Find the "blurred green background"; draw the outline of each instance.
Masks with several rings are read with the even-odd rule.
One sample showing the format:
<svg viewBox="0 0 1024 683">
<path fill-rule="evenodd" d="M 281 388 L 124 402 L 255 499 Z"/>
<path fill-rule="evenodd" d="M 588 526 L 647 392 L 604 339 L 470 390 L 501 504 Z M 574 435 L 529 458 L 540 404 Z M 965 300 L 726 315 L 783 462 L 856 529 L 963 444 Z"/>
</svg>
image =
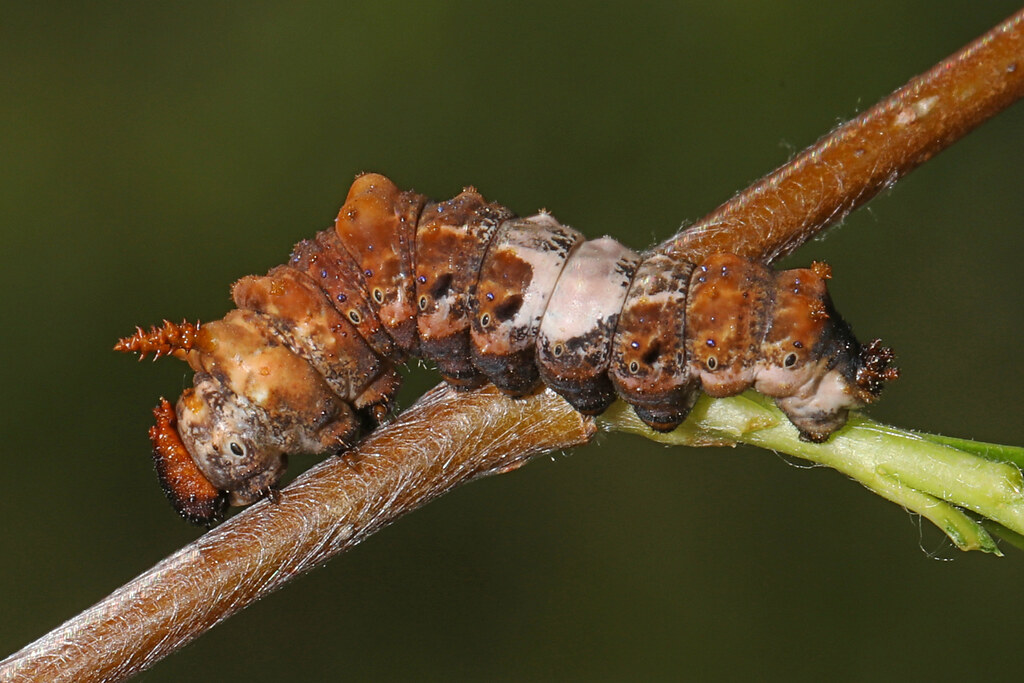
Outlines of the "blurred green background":
<svg viewBox="0 0 1024 683">
<path fill-rule="evenodd" d="M 138 364 L 109 350 L 116 337 L 165 317 L 213 320 L 227 311 L 230 282 L 283 261 L 293 243 L 330 224 L 354 174 L 374 169 L 429 195 L 446 198 L 468 183 L 523 214 L 542 207 L 591 236 L 610 233 L 638 249 L 663 239 L 1018 8 L 1017 2 L 921 2 L 645 3 L 617 9 L 576 2 L 482 3 L 6 3 L 0 11 L 0 205 L 3 494 L 0 498 L 0 656 L 12 652 L 97 600 L 199 534 L 172 513 L 153 476 L 146 433 L 158 395 L 176 396 L 190 381 L 181 363 Z M 139 678 L 153 682 L 203 677 L 236 680 L 603 680 L 691 678 L 698 680 L 1020 680 L 1019 648 L 1024 636 L 1024 553 L 1009 548 L 1005 559 L 961 554 L 926 524 L 834 473 L 750 449 L 673 450 L 619 435 L 453 492 L 231 620 Z M 1022 445 L 1021 385 L 1024 111 L 1018 104 L 786 261 L 789 266 L 825 258 L 834 266 L 833 297 L 862 337 L 880 336 L 898 350 L 904 376 L 870 413 L 885 422 L 985 440 Z M 406 403 L 437 379 L 414 367 Z"/>
</svg>

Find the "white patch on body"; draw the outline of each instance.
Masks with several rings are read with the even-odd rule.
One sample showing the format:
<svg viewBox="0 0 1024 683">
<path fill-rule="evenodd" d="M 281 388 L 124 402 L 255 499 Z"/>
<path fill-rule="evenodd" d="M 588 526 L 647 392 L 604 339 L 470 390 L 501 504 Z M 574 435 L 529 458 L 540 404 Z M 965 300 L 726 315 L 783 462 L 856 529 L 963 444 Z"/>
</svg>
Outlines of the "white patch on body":
<svg viewBox="0 0 1024 683">
<path fill-rule="evenodd" d="M 512 319 L 502 325 L 513 328 L 536 330 L 549 305 L 549 299 L 562 272 L 571 249 L 568 251 L 553 244 L 555 237 L 574 240 L 578 244 L 584 236 L 572 229 L 560 224 L 548 214 L 539 214 L 525 219 L 519 219 L 509 226 L 505 236 L 505 243 L 501 248 L 509 250 L 518 258 L 530 265 L 532 269 L 532 279 L 523 292 L 523 304 Z"/>
<path fill-rule="evenodd" d="M 595 240 L 587 241 L 574 251 L 566 264 L 551 296 L 540 329 L 540 334 L 552 341 L 565 341 L 583 336 L 595 330 L 601 324 L 621 310 L 630 284 L 630 278 L 616 265 L 623 261 L 637 263 L 638 255 L 609 237 L 604 237 Z"/>
</svg>

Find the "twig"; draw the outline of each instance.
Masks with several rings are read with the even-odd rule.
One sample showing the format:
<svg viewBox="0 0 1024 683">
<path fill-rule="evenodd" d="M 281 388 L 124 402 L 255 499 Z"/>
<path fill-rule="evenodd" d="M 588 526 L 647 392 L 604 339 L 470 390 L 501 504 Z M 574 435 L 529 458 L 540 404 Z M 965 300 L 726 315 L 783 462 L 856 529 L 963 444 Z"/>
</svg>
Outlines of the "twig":
<svg viewBox="0 0 1024 683">
<path fill-rule="evenodd" d="M 853 120 L 843 124 L 785 164 L 659 247 L 663 252 L 697 262 L 711 253 L 732 251 L 747 258 L 771 262 L 792 251 L 828 225 L 834 223 L 918 166 L 1024 95 L 1024 9 L 956 53 L 911 81 Z"/>
<path fill-rule="evenodd" d="M 846 425 L 822 445 L 801 441 L 797 431 L 771 400 L 754 392 L 715 401 L 702 396 L 684 426 L 666 435 L 653 432 L 620 402 L 598 419 L 605 428 L 639 434 L 651 440 L 674 445 L 703 445 L 710 441 L 750 444 L 784 453 L 837 469 L 872 491 L 929 520 L 947 534 L 960 550 L 977 550 L 1002 555 L 998 547 L 982 525 L 962 510 L 969 510 L 997 523 L 1013 537 L 1024 532 L 1024 478 L 1020 468 L 1024 463 L 1024 449 L 971 442 L 908 431 L 875 422 L 863 414 L 852 413 Z"/>
<path fill-rule="evenodd" d="M 357 450 L 329 460 L 303 474 L 274 501 L 268 499 L 249 508 L 150 569 L 97 604 L 6 660 L 0 670 L 0 681 L 119 681 L 148 667 L 240 609 L 353 545 L 396 519 L 467 480 L 516 468 L 534 454 L 585 444 L 596 429 L 592 420 L 575 412 L 550 390 L 524 400 L 507 399 L 491 387 L 463 394 L 441 385 L 427 394 L 394 423 L 372 434 Z"/>
<path fill-rule="evenodd" d="M 462 394 L 437 388 L 392 425 L 376 433 L 344 459 L 332 459 L 302 476 L 282 494 L 280 503 L 260 503 L 186 547 L 82 614 L 0 663 L 0 681 L 118 681 L 144 669 L 287 580 L 352 545 L 398 517 L 467 480 L 517 466 L 532 454 L 584 443 L 593 429 L 561 400 L 546 393 L 523 401 L 509 401 L 488 390 Z M 1024 15 L 1022 11 L 868 112 L 829 136 L 665 245 L 670 253 L 692 257 L 721 250 L 768 260 L 790 250 L 1018 98 L 1024 91 Z"/>
</svg>

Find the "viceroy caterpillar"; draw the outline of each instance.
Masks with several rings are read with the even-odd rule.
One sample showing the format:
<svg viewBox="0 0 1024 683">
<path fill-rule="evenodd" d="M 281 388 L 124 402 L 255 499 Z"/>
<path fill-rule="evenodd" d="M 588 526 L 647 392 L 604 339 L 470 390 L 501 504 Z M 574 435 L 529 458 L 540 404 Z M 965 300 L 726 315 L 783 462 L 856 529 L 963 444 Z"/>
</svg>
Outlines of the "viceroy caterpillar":
<svg viewBox="0 0 1024 683">
<path fill-rule="evenodd" d="M 694 263 L 653 250 L 641 256 L 607 236 L 590 241 L 544 212 L 523 219 L 469 188 L 448 201 L 433 202 L 374 173 L 357 177 L 333 226 L 296 245 L 287 264 L 235 282 L 231 293 L 238 308 L 213 323 L 168 323 L 120 340 L 117 350 L 179 357 L 195 369 L 194 386 L 183 393 L 174 409 L 165 399 L 154 411 L 158 422 L 150 431 L 159 480 L 175 508 L 189 521 L 208 525 L 229 505 L 246 505 L 266 495 L 283 475 L 289 453 L 341 451 L 386 417 L 401 380 L 395 366 L 416 355 L 432 360 L 448 383 L 469 389 L 490 381 L 508 395 L 523 396 L 546 384 L 584 414 L 598 414 L 620 396 L 652 429 L 672 430 L 685 419 L 701 390 L 714 397 L 733 396 L 751 387 L 773 399 L 807 441 L 822 442 L 845 423 L 848 411 L 876 400 L 885 382 L 898 377 L 891 350 L 876 340 L 862 346 L 833 306 L 827 291 L 828 265 L 782 271 L 730 254 L 715 254 Z"/>
</svg>

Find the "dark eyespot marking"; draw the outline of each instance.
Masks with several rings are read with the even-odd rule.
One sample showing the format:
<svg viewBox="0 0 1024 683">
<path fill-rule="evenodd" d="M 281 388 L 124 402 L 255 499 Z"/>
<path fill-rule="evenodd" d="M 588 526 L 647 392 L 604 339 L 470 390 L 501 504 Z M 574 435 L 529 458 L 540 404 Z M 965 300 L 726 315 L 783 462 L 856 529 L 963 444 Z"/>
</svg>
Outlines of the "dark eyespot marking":
<svg viewBox="0 0 1024 683">
<path fill-rule="evenodd" d="M 245 454 L 245 449 L 236 442 L 231 442 L 229 445 L 231 452 L 237 456 L 241 456 Z"/>
<path fill-rule="evenodd" d="M 504 322 L 513 318 L 523 305 L 523 297 L 520 295 L 515 295 L 508 298 L 494 309 L 494 314 L 498 321 Z"/>
<path fill-rule="evenodd" d="M 784 360 L 784 367 L 788 368 L 792 367 L 796 364 L 797 360 L 797 355 L 794 353 L 789 353 Z"/>
<path fill-rule="evenodd" d="M 710 355 L 705 362 L 706 366 L 709 371 L 714 371 L 718 367 L 718 363 L 716 357 Z"/>
<path fill-rule="evenodd" d="M 351 322 L 357 325 L 361 323 L 361 316 L 359 312 L 355 309 L 348 310 L 348 316 Z"/>
<path fill-rule="evenodd" d="M 651 347 L 642 355 L 641 360 L 648 365 L 653 365 L 659 357 L 661 353 L 661 347 L 660 343 L 656 342 L 651 345 Z"/>
<path fill-rule="evenodd" d="M 379 304 L 383 304 L 385 299 L 383 290 L 379 288 L 374 288 L 372 292 L 372 296 L 374 300 Z"/>
<path fill-rule="evenodd" d="M 420 311 L 426 311 L 429 302 L 428 297 L 426 295 L 419 297 L 418 306 Z"/>
<path fill-rule="evenodd" d="M 557 343 L 552 347 L 552 352 L 553 356 L 557 358 L 562 356 L 564 352 L 564 347 L 562 343 Z"/>
<path fill-rule="evenodd" d="M 435 299 L 440 299 L 446 295 L 449 291 L 453 280 L 453 273 L 445 273 L 437 278 L 429 293 Z"/>
<path fill-rule="evenodd" d="M 490 325 L 491 317 L 489 313 L 485 313 L 480 316 L 479 320 L 481 327 L 486 328 Z"/>
<path fill-rule="evenodd" d="M 634 360 L 629 363 L 629 371 L 635 375 L 639 371 L 640 367 L 638 362 Z"/>
</svg>

